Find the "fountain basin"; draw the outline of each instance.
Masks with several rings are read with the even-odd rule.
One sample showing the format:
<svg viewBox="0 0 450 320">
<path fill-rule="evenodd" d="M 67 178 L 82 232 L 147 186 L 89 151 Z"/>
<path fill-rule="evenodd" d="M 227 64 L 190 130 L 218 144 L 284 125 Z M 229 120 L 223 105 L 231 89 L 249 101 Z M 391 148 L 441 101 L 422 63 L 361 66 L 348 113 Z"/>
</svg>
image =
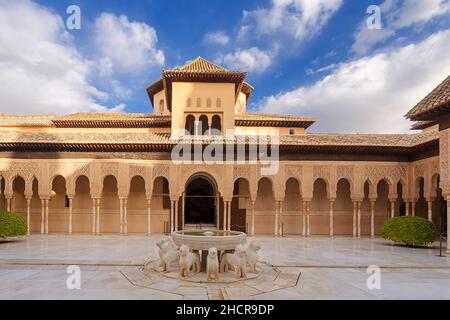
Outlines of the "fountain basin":
<svg viewBox="0 0 450 320">
<path fill-rule="evenodd" d="M 218 251 L 231 250 L 235 250 L 236 245 L 245 243 L 246 239 L 246 235 L 244 232 L 219 230 L 181 230 L 172 232 L 171 236 L 174 242 L 178 247 L 184 244 L 189 246 L 193 250 L 207 250 L 212 247 L 216 247 Z"/>
</svg>

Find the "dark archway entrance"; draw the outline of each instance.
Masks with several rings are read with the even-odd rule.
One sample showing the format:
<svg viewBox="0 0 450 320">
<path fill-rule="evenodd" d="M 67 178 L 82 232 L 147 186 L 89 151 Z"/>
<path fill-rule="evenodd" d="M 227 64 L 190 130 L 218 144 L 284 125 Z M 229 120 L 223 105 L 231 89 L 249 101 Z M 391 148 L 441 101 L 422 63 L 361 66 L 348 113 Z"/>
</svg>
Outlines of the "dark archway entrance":
<svg viewBox="0 0 450 320">
<path fill-rule="evenodd" d="M 217 196 L 213 182 L 205 176 L 199 176 L 194 178 L 187 184 L 185 196 L 185 224 L 200 224 L 214 227 L 216 224 L 216 210 Z"/>
</svg>

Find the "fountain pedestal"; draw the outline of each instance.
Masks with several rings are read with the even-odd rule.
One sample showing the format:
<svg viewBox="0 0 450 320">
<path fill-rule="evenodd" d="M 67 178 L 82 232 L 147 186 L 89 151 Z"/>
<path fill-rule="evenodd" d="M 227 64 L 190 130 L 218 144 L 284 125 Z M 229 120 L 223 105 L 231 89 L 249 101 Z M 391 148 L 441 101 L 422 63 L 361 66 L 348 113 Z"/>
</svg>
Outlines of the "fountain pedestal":
<svg viewBox="0 0 450 320">
<path fill-rule="evenodd" d="M 246 234 L 242 232 L 236 231 L 214 230 L 181 230 L 172 232 L 171 236 L 174 242 L 177 246 L 188 245 L 191 250 L 199 253 L 201 260 L 202 270 L 206 270 L 206 264 L 208 249 L 213 247 L 217 249 L 219 253 L 219 261 L 223 253 L 229 250 L 234 250 L 238 244 L 244 244 L 246 240 Z"/>
</svg>

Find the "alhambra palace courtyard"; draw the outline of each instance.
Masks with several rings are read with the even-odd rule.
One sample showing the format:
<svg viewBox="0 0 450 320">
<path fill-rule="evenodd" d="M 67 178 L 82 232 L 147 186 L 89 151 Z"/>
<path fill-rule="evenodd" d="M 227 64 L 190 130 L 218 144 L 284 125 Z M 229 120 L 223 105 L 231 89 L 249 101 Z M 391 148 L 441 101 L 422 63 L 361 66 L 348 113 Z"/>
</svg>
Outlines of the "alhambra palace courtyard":
<svg viewBox="0 0 450 320">
<path fill-rule="evenodd" d="M 153 112 L 148 114 L 82 113 L 63 115 L 22 115 L 0 114 L 0 211 L 15 211 L 26 219 L 29 236 L 13 241 L 0 242 L 0 299 L 281 299 L 396 299 L 419 298 L 450 299 L 450 258 L 439 256 L 439 241 L 426 248 L 413 248 L 394 245 L 379 237 L 383 223 L 393 217 L 414 215 L 428 219 L 443 233 L 447 232 L 450 200 L 450 77 L 410 110 L 406 117 L 414 122 L 411 134 L 331 134 L 309 133 L 307 129 L 320 120 L 304 116 L 265 114 L 245 111 L 254 89 L 246 80 L 246 72 L 227 70 L 200 57 L 174 70 L 164 70 L 161 78 L 146 88 Z M 259 278 L 228 284 L 197 284 L 161 277 L 147 278 L 135 270 L 158 255 L 154 244 L 172 232 L 185 229 L 231 230 L 244 232 L 261 244 L 261 260 L 274 274 L 270 281 Z M 180 144 L 205 153 L 209 146 L 218 146 L 213 153 L 216 163 L 195 162 L 195 151 L 183 152 L 185 163 L 174 162 L 174 151 Z M 83 289 L 70 291 L 66 287 L 67 265 L 79 265 L 82 271 Z M 268 134 L 267 161 L 251 158 L 251 151 L 257 145 L 252 137 Z M 369 265 L 378 265 L 382 271 L 381 290 L 369 290 L 366 285 Z M 224 144 L 232 150 L 243 150 L 243 158 L 224 161 L 221 152 Z M 442 242 L 442 253 L 449 255 L 450 242 Z M 268 174 L 269 167 L 275 164 L 276 170 Z"/>
</svg>

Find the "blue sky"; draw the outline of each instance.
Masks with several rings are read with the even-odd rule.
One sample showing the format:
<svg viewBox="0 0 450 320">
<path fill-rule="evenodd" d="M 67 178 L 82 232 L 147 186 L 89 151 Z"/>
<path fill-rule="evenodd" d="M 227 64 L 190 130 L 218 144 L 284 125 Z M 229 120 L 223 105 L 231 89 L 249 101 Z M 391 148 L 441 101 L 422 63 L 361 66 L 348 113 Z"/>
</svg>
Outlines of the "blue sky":
<svg viewBox="0 0 450 320">
<path fill-rule="evenodd" d="M 410 125 L 402 116 L 429 91 L 450 74 L 450 0 L 387 0 L 383 1 L 341 0 L 207 1 L 124 1 L 0 0 L 0 75 L 4 84 L 0 86 L 5 112 L 26 113 L 55 113 L 62 114 L 81 111 L 103 111 L 152 112 L 144 87 L 159 78 L 162 69 L 178 66 L 199 55 L 232 69 L 248 71 L 248 81 L 256 88 L 248 109 L 273 113 L 299 114 L 318 118 L 311 131 L 330 132 L 406 132 Z M 67 18 L 66 9 L 72 3 L 81 8 L 81 30 L 67 30 L 64 25 Z M 378 30 L 366 29 L 367 9 L 370 5 L 380 5 L 382 28 Z M 18 87 L 28 88 L 25 92 Z"/>
</svg>

